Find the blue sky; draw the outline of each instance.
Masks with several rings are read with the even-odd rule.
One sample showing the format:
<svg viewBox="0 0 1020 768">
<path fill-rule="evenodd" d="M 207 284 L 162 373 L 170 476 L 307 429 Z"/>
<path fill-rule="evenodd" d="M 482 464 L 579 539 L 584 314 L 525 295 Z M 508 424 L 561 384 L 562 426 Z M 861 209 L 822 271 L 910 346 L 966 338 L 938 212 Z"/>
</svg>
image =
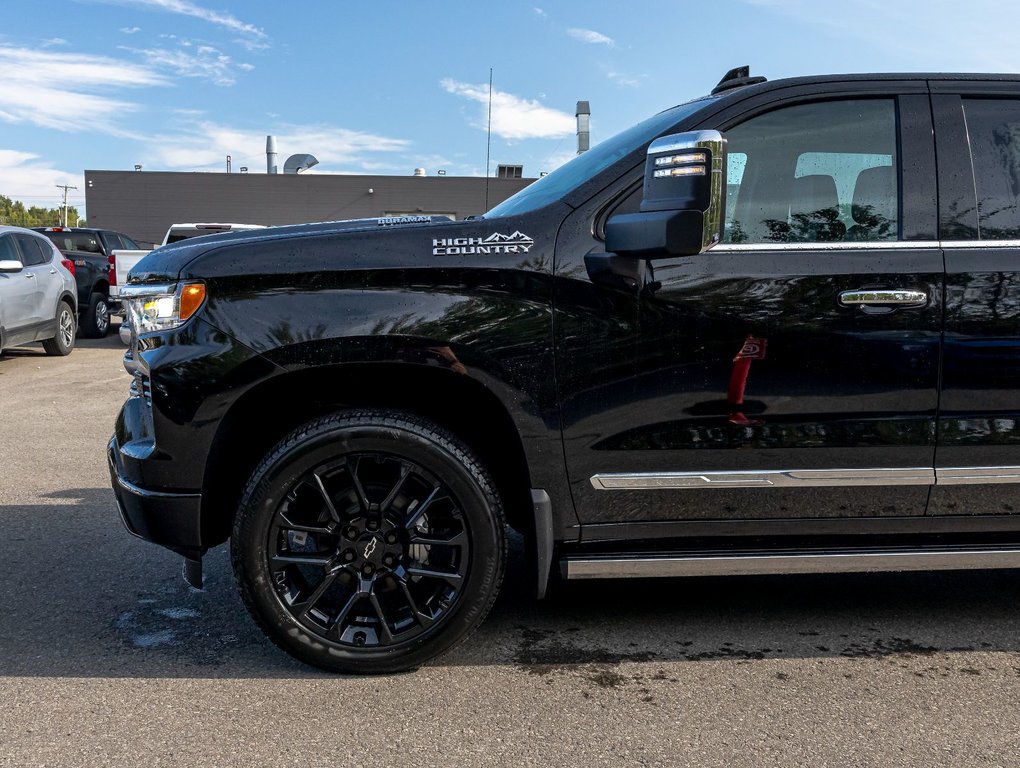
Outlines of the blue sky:
<svg viewBox="0 0 1020 768">
<path fill-rule="evenodd" d="M 311 152 L 321 163 L 311 172 L 409 174 L 417 167 L 459 175 L 484 175 L 486 152 L 485 122 L 489 68 L 493 69 L 492 163 L 522 163 L 527 177 L 553 169 L 574 155 L 576 100 L 590 100 L 593 144 L 662 109 L 709 91 L 729 67 L 745 64 L 770 79 L 806 74 L 865 71 L 1020 71 L 1020 48 L 1015 41 L 1020 12 L 1009 3 L 973 0 L 964 6 L 939 0 L 717 0 L 714 4 L 681 0 L 636 0 L 614 3 L 571 0 L 487 3 L 318 0 L 44 0 L 5 0 L 0 45 L 0 194 L 51 207 L 60 202 L 59 184 L 74 184 L 68 201 L 84 206 L 84 169 L 203 171 L 224 171 L 228 153 L 234 168 L 265 173 L 265 135 L 276 135 L 280 166 L 290 154 Z"/>
</svg>

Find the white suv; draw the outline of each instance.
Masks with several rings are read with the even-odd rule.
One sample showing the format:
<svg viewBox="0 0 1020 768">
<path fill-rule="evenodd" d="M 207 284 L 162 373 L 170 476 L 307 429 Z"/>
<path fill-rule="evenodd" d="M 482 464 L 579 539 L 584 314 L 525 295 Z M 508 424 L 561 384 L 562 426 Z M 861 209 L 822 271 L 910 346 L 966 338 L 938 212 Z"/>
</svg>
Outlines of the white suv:
<svg viewBox="0 0 1020 768">
<path fill-rule="evenodd" d="M 41 341 L 48 355 L 68 355 L 73 348 L 76 330 L 77 305 L 75 279 L 63 262 L 64 258 L 48 238 L 31 230 L 18 227 L 0 226 L 0 352 L 9 347 Z"/>
</svg>

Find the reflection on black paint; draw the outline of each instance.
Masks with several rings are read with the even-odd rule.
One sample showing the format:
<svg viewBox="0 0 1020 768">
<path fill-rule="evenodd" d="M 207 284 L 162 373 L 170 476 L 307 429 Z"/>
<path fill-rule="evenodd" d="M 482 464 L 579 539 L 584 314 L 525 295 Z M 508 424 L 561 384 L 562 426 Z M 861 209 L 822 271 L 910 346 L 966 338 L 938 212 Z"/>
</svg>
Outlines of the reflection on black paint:
<svg viewBox="0 0 1020 768">
<path fill-rule="evenodd" d="M 902 419 L 890 414 L 867 414 L 867 419 L 838 421 L 833 421 L 823 414 L 803 414 L 802 420 L 792 421 L 771 420 L 768 424 L 742 425 L 719 419 L 692 419 L 651 424 L 615 435 L 593 445 L 594 450 L 672 450 L 749 448 L 754 449 L 773 449 L 826 447 L 847 448 L 857 446 L 932 445 L 935 439 L 933 418 Z"/>
</svg>

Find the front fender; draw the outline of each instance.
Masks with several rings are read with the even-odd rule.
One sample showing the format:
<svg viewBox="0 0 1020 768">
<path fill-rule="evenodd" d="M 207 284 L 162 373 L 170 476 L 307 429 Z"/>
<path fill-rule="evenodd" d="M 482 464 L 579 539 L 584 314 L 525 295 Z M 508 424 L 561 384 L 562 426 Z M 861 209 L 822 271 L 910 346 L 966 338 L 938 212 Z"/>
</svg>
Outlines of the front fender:
<svg viewBox="0 0 1020 768">
<path fill-rule="evenodd" d="M 359 364 L 400 364 L 407 387 L 415 387 L 414 367 L 440 369 L 472 379 L 495 396 L 507 412 L 517 429 L 535 487 L 547 489 L 560 516 L 573 506 L 565 482 L 554 368 L 550 278 L 543 274 L 509 270 L 474 270 L 457 275 L 435 273 L 439 270 L 386 270 L 369 273 L 330 273 L 285 289 L 264 277 L 247 278 L 244 290 L 210 281 L 210 301 L 204 312 L 204 319 L 285 372 L 296 373 L 335 368 L 348 370 Z"/>
</svg>

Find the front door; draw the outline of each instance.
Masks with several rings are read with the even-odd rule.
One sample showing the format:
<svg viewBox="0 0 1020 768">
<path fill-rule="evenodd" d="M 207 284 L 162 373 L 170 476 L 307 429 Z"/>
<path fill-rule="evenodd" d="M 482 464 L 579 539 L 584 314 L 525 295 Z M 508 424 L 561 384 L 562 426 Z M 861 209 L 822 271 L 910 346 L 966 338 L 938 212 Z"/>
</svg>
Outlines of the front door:
<svg viewBox="0 0 1020 768">
<path fill-rule="evenodd" d="M 3 328 L 9 342 L 16 343 L 22 340 L 21 334 L 37 322 L 36 300 L 37 280 L 34 272 L 25 267 L 18 273 L 0 273 L 0 324 Z M 15 261 L 23 263 L 21 254 L 15 242 L 14 234 L 0 235 L 0 261 Z"/>
<path fill-rule="evenodd" d="M 807 97 L 717 125 L 728 139 L 729 158 L 726 243 L 701 255 L 643 263 L 600 257 L 600 218 L 636 205 L 641 190 L 626 185 L 572 214 L 593 223 L 567 222 L 557 246 L 556 332 L 565 447 L 572 490 L 586 539 L 681 533 L 672 523 L 923 515 L 932 478 L 942 310 L 943 262 L 935 236 L 934 164 L 928 101 L 922 82 L 916 95 L 860 92 L 824 101 Z"/>
</svg>

